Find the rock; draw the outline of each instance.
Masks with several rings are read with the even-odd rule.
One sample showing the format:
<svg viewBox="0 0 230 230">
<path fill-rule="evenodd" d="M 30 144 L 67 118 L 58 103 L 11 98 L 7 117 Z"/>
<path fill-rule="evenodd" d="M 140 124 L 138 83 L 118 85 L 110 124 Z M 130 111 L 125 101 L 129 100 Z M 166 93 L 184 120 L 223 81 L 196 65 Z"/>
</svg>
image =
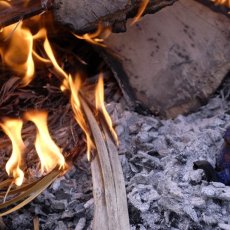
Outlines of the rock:
<svg viewBox="0 0 230 230">
<path fill-rule="evenodd" d="M 180 0 L 171 7 L 168 7 L 156 14 L 144 16 L 138 24 L 129 28 L 127 32 L 122 34 L 112 34 L 106 41 L 107 44 L 120 58 L 125 71 L 136 98 L 149 109 L 153 112 L 168 118 L 174 118 L 179 114 L 187 113 L 196 109 L 214 93 L 230 69 L 230 65 L 229 61 L 230 57 L 229 28 L 229 18 L 216 12 L 211 11 L 210 9 L 196 1 L 190 0 Z M 110 63 L 112 68 L 116 73 L 116 67 Z"/>
</svg>

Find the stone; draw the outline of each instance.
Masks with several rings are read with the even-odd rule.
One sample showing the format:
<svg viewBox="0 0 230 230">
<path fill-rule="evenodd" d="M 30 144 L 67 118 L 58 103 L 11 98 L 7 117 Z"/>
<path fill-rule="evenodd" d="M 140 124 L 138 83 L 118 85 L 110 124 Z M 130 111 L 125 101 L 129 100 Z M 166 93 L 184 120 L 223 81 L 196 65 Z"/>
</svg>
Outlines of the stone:
<svg viewBox="0 0 230 230">
<path fill-rule="evenodd" d="M 175 118 L 178 114 L 182 114 L 190 112 L 196 109 L 210 97 L 216 90 L 230 69 L 230 65 L 229 20 L 226 16 L 211 10 L 197 1 L 189 0 L 180 0 L 171 7 L 166 8 L 156 14 L 144 16 L 141 21 L 134 26 L 128 28 L 127 32 L 122 34 L 112 34 L 105 42 L 120 58 L 132 90 L 140 104 L 144 105 L 154 113 L 169 118 Z M 116 68 L 114 65 L 114 72 Z"/>
</svg>

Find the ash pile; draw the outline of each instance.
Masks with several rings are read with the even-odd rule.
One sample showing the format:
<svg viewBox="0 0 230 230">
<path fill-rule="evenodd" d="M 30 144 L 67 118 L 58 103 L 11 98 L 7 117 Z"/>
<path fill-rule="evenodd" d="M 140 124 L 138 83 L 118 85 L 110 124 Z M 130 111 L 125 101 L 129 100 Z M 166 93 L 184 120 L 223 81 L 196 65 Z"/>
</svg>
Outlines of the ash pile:
<svg viewBox="0 0 230 230">
<path fill-rule="evenodd" d="M 208 104 L 202 107 L 197 111 L 189 115 L 180 115 L 174 119 L 162 120 L 154 116 L 145 116 L 124 109 L 122 100 L 108 103 L 107 107 L 113 119 L 120 141 L 119 152 L 125 178 L 128 201 L 131 230 L 159 229 L 163 230 L 170 229 L 174 230 L 179 229 L 230 229 L 230 224 L 229 220 L 230 210 L 229 202 L 230 198 L 230 187 L 218 182 L 207 182 L 203 170 L 193 170 L 193 163 L 198 160 L 208 160 L 214 167 L 224 142 L 223 135 L 230 122 L 229 82 L 216 95 L 209 100 Z M 9 229 L 33 229 L 33 224 L 32 220 L 35 216 L 39 218 L 41 229 L 53 229 L 58 230 L 73 229 L 80 230 L 92 228 L 94 205 L 92 190 L 92 184 L 90 172 L 90 165 L 85 156 L 79 159 L 68 173 L 55 181 L 53 185 L 28 205 L 17 212 L 3 218 L 4 221 Z"/>
</svg>

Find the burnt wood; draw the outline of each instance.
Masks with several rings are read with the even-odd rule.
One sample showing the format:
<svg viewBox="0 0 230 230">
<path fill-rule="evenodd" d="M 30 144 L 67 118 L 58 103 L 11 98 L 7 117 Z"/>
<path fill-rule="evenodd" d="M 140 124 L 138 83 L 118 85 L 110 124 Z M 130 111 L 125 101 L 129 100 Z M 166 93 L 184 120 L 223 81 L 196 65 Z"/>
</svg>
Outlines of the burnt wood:
<svg viewBox="0 0 230 230">
<path fill-rule="evenodd" d="M 36 0 L 30 1 L 25 6 L 25 1 L 23 0 L 19 0 L 15 1 L 10 1 L 11 7 L 4 7 L 0 5 L 0 28 L 10 25 L 19 21 L 19 20 L 23 20 L 39 14 L 53 7 L 53 0 Z"/>
<path fill-rule="evenodd" d="M 139 8 L 141 0 L 132 0 L 134 1 L 126 0 L 94 0 L 96 1 L 86 0 L 82 1 L 76 0 L 56 0 L 54 13 L 56 21 L 65 26 L 69 27 L 74 31 L 78 33 L 84 33 L 95 30 L 98 26 L 98 22 L 103 22 L 107 25 L 111 25 L 113 32 L 122 32 L 126 31 L 126 23 L 127 19 L 135 16 Z M 176 0 L 150 0 L 150 2 L 145 10 L 144 14 L 149 13 L 155 13 L 165 7 L 173 4 Z"/>
</svg>

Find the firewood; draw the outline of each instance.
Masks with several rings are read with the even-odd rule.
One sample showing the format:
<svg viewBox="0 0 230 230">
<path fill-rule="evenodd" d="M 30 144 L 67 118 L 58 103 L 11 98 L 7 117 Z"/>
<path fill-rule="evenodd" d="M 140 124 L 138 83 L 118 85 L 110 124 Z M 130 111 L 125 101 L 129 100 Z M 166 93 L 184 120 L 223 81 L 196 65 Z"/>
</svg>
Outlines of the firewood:
<svg viewBox="0 0 230 230">
<path fill-rule="evenodd" d="M 16 1 L 11 1 L 9 2 L 10 6 L 8 7 L 4 6 L 0 4 L 0 28 L 4 27 L 25 19 L 39 14 L 49 9 L 53 6 L 53 0 L 37 0 L 29 1 L 26 5 L 24 0 L 18 0 Z"/>
<path fill-rule="evenodd" d="M 118 218 L 123 229 L 129 229 L 129 219 L 128 212 L 127 199 L 125 187 L 125 182 L 121 165 L 116 145 L 114 143 L 111 138 L 109 133 L 108 130 L 104 124 L 103 126 L 103 130 L 105 135 L 105 139 L 107 146 L 108 151 L 114 179 L 117 201 L 116 199 L 118 210 Z"/>
<path fill-rule="evenodd" d="M 55 0 L 55 6 L 54 13 L 56 21 L 65 26 L 69 27 L 74 31 L 78 33 L 86 33 L 93 30 L 97 29 L 98 22 L 103 22 L 107 25 L 111 26 L 114 32 L 122 32 L 126 31 L 126 22 L 128 18 L 133 18 L 137 14 L 141 1 L 142 0 L 136 0 L 132 1 L 128 0 L 122 0 L 118 1 L 110 0 L 98 0 L 94 1 L 88 0 L 83 1 L 75 0 Z M 150 0 L 149 4 L 143 14 L 150 13 L 154 13 L 158 11 L 167 6 L 169 6 L 178 0 Z"/>
<path fill-rule="evenodd" d="M 94 187 L 95 211 L 103 210 L 101 213 L 95 213 L 94 220 L 94 230 L 98 229 L 105 230 L 109 229 L 112 230 L 123 230 L 130 229 L 129 222 L 127 205 L 126 194 L 123 175 L 116 148 L 113 143 L 109 136 L 107 129 L 105 127 L 101 130 L 90 108 L 83 98 L 80 96 L 80 100 L 91 130 L 95 143 L 98 155 L 92 160 L 91 165 Z M 103 190 L 102 187 L 102 182 L 103 184 Z M 105 223 L 106 219 L 108 221 Z M 101 131 L 104 130 L 104 133 Z"/>
</svg>

